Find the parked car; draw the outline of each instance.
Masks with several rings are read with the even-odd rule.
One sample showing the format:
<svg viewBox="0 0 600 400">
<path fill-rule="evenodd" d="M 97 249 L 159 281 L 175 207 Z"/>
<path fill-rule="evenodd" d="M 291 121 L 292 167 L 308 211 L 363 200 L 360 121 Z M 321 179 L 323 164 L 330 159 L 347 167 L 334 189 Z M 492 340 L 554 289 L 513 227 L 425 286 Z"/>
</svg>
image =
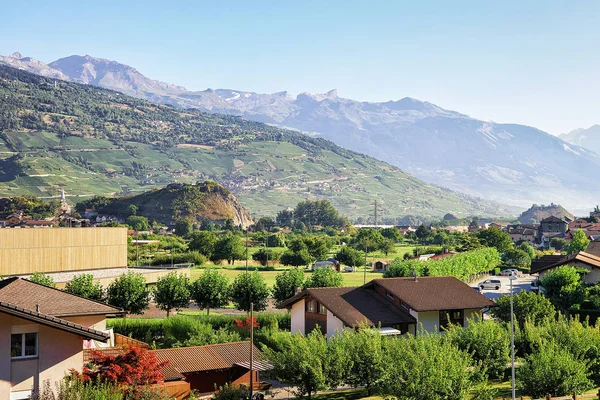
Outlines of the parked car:
<svg viewBox="0 0 600 400">
<path fill-rule="evenodd" d="M 519 276 L 520 274 L 520 272 L 516 269 L 504 269 L 506 270 L 502 270 L 499 274 L 501 276 L 512 276 L 510 275 Z"/>
<path fill-rule="evenodd" d="M 489 279 L 484 281 L 479 284 L 479 288 L 482 290 L 487 289 L 493 289 L 498 290 L 502 287 L 502 283 L 500 280 L 496 279 Z"/>
</svg>

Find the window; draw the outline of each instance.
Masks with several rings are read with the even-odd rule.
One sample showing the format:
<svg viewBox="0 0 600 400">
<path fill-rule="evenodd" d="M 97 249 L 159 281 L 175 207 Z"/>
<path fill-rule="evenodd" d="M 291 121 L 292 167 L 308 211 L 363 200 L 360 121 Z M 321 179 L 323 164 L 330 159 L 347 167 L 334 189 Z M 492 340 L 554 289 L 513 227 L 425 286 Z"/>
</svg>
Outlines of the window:
<svg viewBox="0 0 600 400">
<path fill-rule="evenodd" d="M 327 313 L 326 309 L 323 305 L 319 303 L 318 310 L 319 314 L 325 314 Z"/>
<path fill-rule="evenodd" d="M 394 300 L 394 296 L 391 292 L 387 291 L 386 292 L 386 296 L 391 299 Z"/>
<path fill-rule="evenodd" d="M 314 307 L 314 301 L 312 300 L 310 300 L 306 302 L 306 311 L 309 312 L 315 312 Z"/>
<path fill-rule="evenodd" d="M 449 324 L 459 325 L 460 326 L 464 326 L 463 310 L 445 310 L 440 312 L 439 318 L 440 324 L 440 328 L 444 327 L 444 328 L 449 326 Z"/>
<path fill-rule="evenodd" d="M 11 334 L 11 358 L 17 358 L 36 357 L 38 352 L 37 333 L 21 333 L 17 334 Z"/>
</svg>

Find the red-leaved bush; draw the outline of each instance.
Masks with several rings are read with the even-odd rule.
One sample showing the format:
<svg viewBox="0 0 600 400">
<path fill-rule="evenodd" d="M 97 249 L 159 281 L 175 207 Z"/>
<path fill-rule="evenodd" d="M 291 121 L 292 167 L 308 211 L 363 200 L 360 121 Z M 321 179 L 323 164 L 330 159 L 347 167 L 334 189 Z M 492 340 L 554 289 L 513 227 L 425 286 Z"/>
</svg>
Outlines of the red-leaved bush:
<svg viewBox="0 0 600 400">
<path fill-rule="evenodd" d="M 256 318 L 251 318 L 248 316 L 244 319 L 235 319 L 235 329 L 239 331 L 248 333 L 250 332 L 250 328 L 252 325 L 255 329 L 259 327 L 259 323 L 257 322 Z"/>
<path fill-rule="evenodd" d="M 71 371 L 72 376 L 84 382 L 108 382 L 130 386 L 134 386 L 152 384 L 162 382 L 164 376 L 161 372 L 162 367 L 170 364 L 168 361 L 160 363 L 154 353 L 144 348 L 131 346 L 123 353 L 115 356 L 105 354 L 101 351 L 93 350 L 89 364 L 84 367 L 81 373 L 74 370 Z"/>
</svg>

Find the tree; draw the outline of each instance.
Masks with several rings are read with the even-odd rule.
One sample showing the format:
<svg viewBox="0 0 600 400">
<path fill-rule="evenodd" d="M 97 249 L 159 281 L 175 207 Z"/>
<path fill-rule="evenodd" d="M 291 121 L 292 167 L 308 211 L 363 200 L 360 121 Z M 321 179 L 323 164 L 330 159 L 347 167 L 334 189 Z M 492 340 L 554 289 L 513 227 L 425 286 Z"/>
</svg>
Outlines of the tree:
<svg viewBox="0 0 600 400">
<path fill-rule="evenodd" d="M 250 311 L 250 303 L 254 303 L 254 311 L 262 311 L 266 309 L 267 305 L 267 299 L 270 293 L 266 283 L 262 275 L 257 271 L 252 272 L 245 272 L 240 274 L 235 278 L 231 288 L 232 300 L 237 309 L 245 311 Z"/>
<path fill-rule="evenodd" d="M 585 298 L 586 293 L 585 288 L 581 280 L 580 271 L 578 268 L 571 266 L 562 266 L 548 272 L 540 281 L 540 284 L 545 290 L 544 294 L 556 308 L 564 312 L 576 304 L 580 304 Z"/>
<path fill-rule="evenodd" d="M 539 324 L 546 320 L 554 318 L 556 311 L 551 302 L 544 296 L 537 293 L 523 291 L 513 296 L 514 317 L 519 326 L 523 327 L 526 320 L 530 320 L 535 324 Z M 507 323 L 510 322 L 510 295 L 504 295 L 499 298 L 496 303 L 496 307 L 491 307 L 490 312 L 493 317 Z"/>
<path fill-rule="evenodd" d="M 567 249 L 569 254 L 574 254 L 583 251 L 585 251 L 588 246 L 590 241 L 584 232 L 580 228 L 574 232 L 574 233 L 572 238 L 568 245 Z"/>
<path fill-rule="evenodd" d="M 81 274 L 73 277 L 71 281 L 66 284 L 64 290 L 69 293 L 87 298 L 91 300 L 97 301 L 101 301 L 103 297 L 103 289 L 100 283 L 94 283 L 93 280 L 94 278 L 92 274 Z"/>
<path fill-rule="evenodd" d="M 41 272 L 34 272 L 28 279 L 29 281 L 40 284 L 46 286 L 54 288 L 56 287 L 56 285 L 52 277 L 51 276 Z"/>
<path fill-rule="evenodd" d="M 446 332 L 446 337 L 459 349 L 471 355 L 475 364 L 480 363 L 491 379 L 503 379 L 507 365 L 510 361 L 510 337 L 509 332 L 505 325 L 489 320 L 476 319 L 469 322 L 468 326 L 451 325 Z"/>
<path fill-rule="evenodd" d="M 227 260 L 228 264 L 233 264 L 237 260 L 243 260 L 246 254 L 246 249 L 239 237 L 231 234 L 229 234 L 217 240 L 215 244 L 214 250 L 211 256 L 211 261 L 216 261 Z"/>
<path fill-rule="evenodd" d="M 383 339 L 377 330 L 364 327 L 355 332 L 349 333 L 345 332 L 342 336 L 344 340 L 345 347 L 350 359 L 349 364 L 349 368 L 346 374 L 346 382 L 354 387 L 363 386 L 367 389 L 368 395 L 372 395 L 372 389 L 381 378 L 386 368 L 383 346 Z"/>
<path fill-rule="evenodd" d="M 143 216 L 131 215 L 130 216 L 126 218 L 126 224 L 130 226 L 132 230 L 139 231 L 146 231 L 150 229 L 150 226 L 147 218 Z"/>
<path fill-rule="evenodd" d="M 560 396 L 569 395 L 575 392 L 580 393 L 592 388 L 594 386 L 587 376 L 587 367 L 585 362 L 577 360 L 566 350 L 561 348 L 554 343 L 550 342 L 541 347 L 533 354 L 528 357 L 526 363 L 517 369 L 517 386 L 526 394 L 536 398 L 544 397 L 549 394 L 552 396 Z"/>
<path fill-rule="evenodd" d="M 130 204 L 127 208 L 127 215 L 129 216 L 133 216 L 137 215 L 138 209 L 138 207 L 134 204 Z"/>
<path fill-rule="evenodd" d="M 293 221 L 293 217 L 294 213 L 292 210 L 282 210 L 280 211 L 279 211 L 276 217 L 276 221 L 279 226 L 286 227 L 291 227 Z"/>
<path fill-rule="evenodd" d="M 381 230 L 381 233 L 383 237 L 393 240 L 395 242 L 400 242 L 403 240 L 403 236 L 398 229 L 394 227 L 389 227 L 391 228 L 385 228 Z"/>
<path fill-rule="evenodd" d="M 347 225 L 347 219 L 340 216 L 338 212 L 328 200 L 308 200 L 299 202 L 294 210 L 294 221 L 301 222 L 308 226 L 313 226 L 317 225 L 325 227 L 325 226 L 338 227 Z"/>
<path fill-rule="evenodd" d="M 528 254 L 529 258 L 532 260 L 535 258 L 536 254 L 535 255 L 535 250 L 529 242 L 523 242 L 518 246 L 519 250 L 521 250 Z"/>
<path fill-rule="evenodd" d="M 208 315 L 211 308 L 218 308 L 226 306 L 229 302 L 231 291 L 229 280 L 226 276 L 215 269 L 207 269 L 191 284 L 191 296 L 200 309 L 206 309 Z"/>
<path fill-rule="evenodd" d="M 286 266 L 290 265 L 296 267 L 309 265 L 313 260 L 309 253 L 307 249 L 304 249 L 297 252 L 291 250 L 287 250 L 281 255 L 280 260 L 281 264 Z"/>
<path fill-rule="evenodd" d="M 147 349 L 139 347 L 131 346 L 126 352 L 116 355 L 110 355 L 93 349 L 91 353 L 91 358 L 88 364 L 92 367 L 84 366 L 81 373 L 74 372 L 75 376 L 84 382 L 108 382 L 131 386 L 139 386 L 158 383 L 165 379 L 161 371 L 163 367 L 170 364 L 168 361 L 164 362 L 159 362 L 156 354 Z"/>
<path fill-rule="evenodd" d="M 389 253 L 395 253 L 396 251 L 395 246 L 393 240 L 387 239 L 382 244 L 380 248 L 384 253 L 386 257 L 387 257 Z"/>
<path fill-rule="evenodd" d="M 336 287 L 341 287 L 343 284 L 343 278 L 342 273 L 329 268 L 324 268 L 322 269 L 318 269 L 312 272 L 312 275 L 305 281 L 304 285 L 304 289 L 309 288 Z"/>
<path fill-rule="evenodd" d="M 107 289 L 107 303 L 115 307 L 120 308 L 129 313 L 134 314 L 141 314 L 144 310 L 148 308 L 149 300 L 149 291 L 146 285 L 146 279 L 142 274 L 130 272 L 120 276 L 111 283 Z"/>
<path fill-rule="evenodd" d="M 438 334 L 428 334 L 424 332 L 417 337 L 409 336 L 401 339 L 384 341 L 385 368 L 380 381 L 377 385 L 381 394 L 394 396 L 400 399 L 434 400 L 445 399 L 462 399 L 466 398 L 473 384 L 473 378 L 477 371 L 472 366 L 471 358 L 469 354 L 456 348 L 449 340 Z"/>
<path fill-rule="evenodd" d="M 531 264 L 531 259 L 529 255 L 524 251 L 519 249 L 510 249 L 505 251 L 502 257 L 503 262 L 507 265 L 513 267 L 525 268 L 529 268 Z"/>
<path fill-rule="evenodd" d="M 356 267 L 364 265 L 365 259 L 364 253 L 351 247 L 347 246 L 343 246 L 340 250 L 335 257 L 337 261 L 344 265 L 352 267 Z"/>
<path fill-rule="evenodd" d="M 476 233 L 476 236 L 479 240 L 482 245 L 489 247 L 494 247 L 501 253 L 505 252 L 513 248 L 513 244 L 509 234 L 497 228 L 490 228 L 481 230 Z"/>
<path fill-rule="evenodd" d="M 304 271 L 297 269 L 290 269 L 280 273 L 275 276 L 275 283 L 273 287 L 273 296 L 278 303 L 279 303 L 295 295 L 298 288 L 302 288 L 304 283 Z"/>
<path fill-rule="evenodd" d="M 318 260 L 326 258 L 329 251 L 333 245 L 332 239 L 326 236 L 318 235 L 307 235 L 300 238 L 304 243 L 309 254 L 313 260 Z"/>
<path fill-rule="evenodd" d="M 274 221 L 269 217 L 262 217 L 255 223 L 254 227 L 254 231 L 270 231 L 271 229 L 274 225 Z"/>
<path fill-rule="evenodd" d="M 325 356 L 327 352 L 327 343 L 324 337 L 317 329 L 305 336 L 295 334 L 279 337 L 277 344 L 278 351 L 267 347 L 263 347 L 263 353 L 272 365 L 272 369 L 267 373 L 270 377 L 286 384 L 296 387 L 294 394 L 299 397 L 307 395 L 310 400 L 313 394 L 326 388 L 326 377 L 324 371 Z"/>
<path fill-rule="evenodd" d="M 158 279 L 154 291 L 154 299 L 159 308 L 167 312 L 167 319 L 170 315 L 170 311 L 174 309 L 178 310 L 189 305 L 190 299 L 190 286 L 188 277 L 182 274 L 178 274 L 175 272 L 172 272 Z"/>
<path fill-rule="evenodd" d="M 550 240 L 550 246 L 555 249 L 557 250 L 561 250 L 569 248 L 568 247 L 568 243 L 565 239 L 557 237 L 555 237 Z"/>
<path fill-rule="evenodd" d="M 217 240 L 216 236 L 213 232 L 209 231 L 197 231 L 193 233 L 192 238 L 189 244 L 188 243 L 188 248 L 191 250 L 197 251 L 207 257 L 211 257 L 214 251 Z"/>
<path fill-rule="evenodd" d="M 267 248 L 261 248 L 251 256 L 254 261 L 258 261 L 261 265 L 266 266 L 268 262 L 276 262 L 280 260 L 281 256 L 280 252 L 273 249 Z"/>
<path fill-rule="evenodd" d="M 379 249 L 384 245 L 385 239 L 382 235 L 380 231 L 376 229 L 360 229 L 354 241 L 353 245 L 356 249 L 360 250 L 364 250 L 368 252 L 374 251 Z"/>
<path fill-rule="evenodd" d="M 420 224 L 415 232 L 415 233 L 417 237 L 421 243 L 426 242 L 427 240 L 431 235 L 431 229 L 426 226 L 422 224 L 421 225 Z"/>
<path fill-rule="evenodd" d="M 185 236 L 189 235 L 192 231 L 192 223 L 187 219 L 179 219 L 176 223 L 174 233 L 179 236 Z"/>
</svg>

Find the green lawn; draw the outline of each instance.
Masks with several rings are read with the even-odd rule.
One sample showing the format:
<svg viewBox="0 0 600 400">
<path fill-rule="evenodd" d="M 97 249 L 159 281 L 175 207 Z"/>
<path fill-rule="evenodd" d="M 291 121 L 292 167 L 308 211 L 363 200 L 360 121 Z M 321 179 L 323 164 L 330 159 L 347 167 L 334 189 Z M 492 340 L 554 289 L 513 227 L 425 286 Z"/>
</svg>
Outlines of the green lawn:
<svg viewBox="0 0 600 400">
<path fill-rule="evenodd" d="M 343 272 L 344 284 L 346 286 L 361 286 L 365 281 L 368 282 L 374 279 L 382 277 L 382 273 L 372 272 L 369 268 L 365 274 L 362 270 L 355 272 L 347 273 Z M 289 268 L 287 267 L 278 267 L 273 271 L 258 271 L 264 278 L 268 286 L 271 287 L 274 285 L 276 275 Z M 230 266 L 226 267 L 217 267 L 219 271 L 223 273 L 232 280 L 238 275 L 244 272 L 243 263 L 233 266 L 241 269 L 235 269 Z M 194 280 L 202 273 L 203 268 L 195 268 L 191 270 L 191 279 Z M 308 268 L 305 272 L 307 276 L 312 273 Z M 254 269 L 252 265 L 249 265 L 249 271 L 253 271 Z"/>
</svg>

